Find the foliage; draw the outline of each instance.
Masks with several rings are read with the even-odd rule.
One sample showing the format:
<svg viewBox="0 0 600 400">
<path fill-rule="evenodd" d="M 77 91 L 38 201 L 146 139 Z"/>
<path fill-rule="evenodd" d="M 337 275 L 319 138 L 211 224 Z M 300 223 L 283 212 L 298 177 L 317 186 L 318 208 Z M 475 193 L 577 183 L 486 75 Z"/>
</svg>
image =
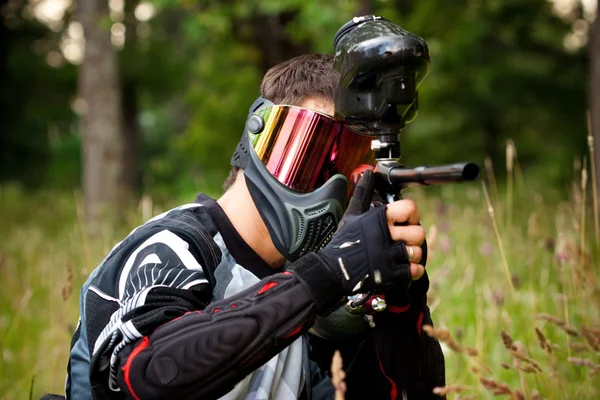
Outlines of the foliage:
<svg viewBox="0 0 600 400">
<path fill-rule="evenodd" d="M 249 107 L 259 94 L 258 89 L 263 71 L 261 67 L 266 61 L 258 45 L 254 40 L 259 33 L 256 28 L 261 15 L 291 12 L 296 16 L 286 27 L 286 32 L 292 39 L 302 43 L 310 43 L 309 48 L 330 52 L 330 43 L 337 26 L 343 23 L 345 17 L 335 13 L 336 5 L 330 4 L 320 5 L 295 1 L 279 2 L 239 1 L 226 4 L 212 4 L 195 11 L 185 24 L 192 45 L 199 50 L 199 56 L 193 66 L 192 76 L 186 99 L 191 111 L 190 122 L 185 136 L 176 142 L 176 148 L 191 164 L 195 184 L 207 185 L 220 175 L 222 180 L 230 167 L 229 160 L 241 135 Z M 184 1 L 162 1 L 163 6 L 186 6 Z M 333 25 L 330 16 L 340 21 Z"/>
<path fill-rule="evenodd" d="M 6 6 L 2 8 L 5 25 L 0 31 L 0 181 L 11 179 L 21 181 L 30 186 L 42 184 L 45 176 L 36 171 L 47 166 L 52 159 L 51 139 L 62 133 L 69 132 L 72 127 L 73 117 L 70 106 L 76 83 L 75 67 L 64 63 L 60 68 L 51 67 L 47 62 L 48 57 L 55 56 L 58 37 L 45 26 L 34 20 L 19 17 L 23 7 L 18 7 L 13 11 Z"/>
<path fill-rule="evenodd" d="M 427 232 L 430 254 L 428 269 L 432 283 L 429 302 L 436 328 L 445 329 L 454 339 L 454 345 L 445 338 L 447 384 L 464 391 L 458 398 L 492 398 L 491 391 L 505 386 L 513 392 L 520 391 L 531 397 L 535 390 L 545 399 L 580 399 L 597 397 L 599 374 L 589 375 L 600 363 L 600 354 L 582 334 L 587 329 L 600 329 L 598 281 L 600 260 L 595 249 L 596 238 L 589 209 L 590 200 L 575 183 L 570 193 L 537 192 L 522 184 L 517 185 L 513 208 L 511 197 L 488 186 L 489 204 L 479 183 L 407 191 L 405 196 L 417 199 Z M 34 375 L 34 399 L 44 391 L 59 392 L 63 386 L 70 338 L 78 318 L 78 293 L 81 285 L 114 244 L 138 224 L 186 199 L 156 206 L 149 197 L 143 199 L 136 210 L 131 210 L 129 221 L 123 227 L 104 226 L 99 236 L 87 239 L 82 232 L 80 194 L 39 193 L 33 198 L 12 186 L 0 187 L 0 218 L 7 229 L 0 231 L 0 293 L 0 347 L 2 351 L 0 359 L 0 398 L 20 399 L 29 389 Z M 510 336 L 518 349 L 543 370 L 526 372 L 529 362 L 516 363 L 512 348 L 506 348 L 501 332 Z M 551 345 L 551 353 L 541 347 L 536 327 Z M 490 203 L 494 210 L 493 220 L 488 212 Z M 578 331 L 577 337 L 568 334 L 569 329 Z M 559 201 L 566 193 L 571 201 Z"/>
<path fill-rule="evenodd" d="M 566 20 L 558 17 L 547 0 L 413 1 L 364 0 L 322 1 L 300 1 L 296 0 L 262 1 L 192 2 L 185 0 L 152 0 L 156 14 L 148 22 L 131 22 L 131 7 L 126 9 L 129 32 L 136 31 L 135 40 L 130 34 L 120 52 L 123 87 L 134 85 L 138 98 L 137 118 L 142 126 L 144 192 L 165 198 L 176 192 L 211 183 L 226 176 L 230 156 L 241 133 L 247 109 L 257 95 L 261 76 L 272 64 L 304 51 L 332 52 L 332 38 L 337 29 L 360 9 L 369 9 L 392 20 L 428 40 L 432 61 L 429 75 L 420 88 L 420 114 L 403 135 L 404 160 L 409 164 L 440 163 L 468 160 L 480 162 L 488 155 L 498 170 L 505 141 L 512 138 L 519 148 L 523 172 L 541 184 L 564 184 L 573 157 L 585 152 L 586 47 L 568 51 L 563 44 L 578 15 Z M 79 140 L 77 117 L 70 108 L 76 89 L 75 67 L 65 62 L 52 68 L 44 61 L 50 52 L 58 52 L 58 43 L 72 17 L 68 12 L 62 30 L 55 32 L 17 11 L 7 28 L 10 49 L 8 89 L 0 94 L 8 119 L 2 123 L 2 179 L 16 179 L 28 185 L 45 182 L 47 186 L 78 187 L 80 155 L 73 147 Z M 31 47 L 44 49 L 41 54 L 31 52 Z"/>
<path fill-rule="evenodd" d="M 428 159 L 431 148 L 447 161 L 466 156 L 481 160 L 483 154 L 490 157 L 497 166 L 502 161 L 501 152 L 507 139 L 513 139 L 519 149 L 521 162 L 526 171 L 535 170 L 535 176 L 554 183 L 564 183 L 573 154 L 585 154 L 585 79 L 586 63 L 585 54 L 580 50 L 571 55 L 563 48 L 563 39 L 571 27 L 555 15 L 548 1 L 487 1 L 475 2 L 457 1 L 438 4 L 433 8 L 432 2 L 422 2 L 423 7 L 416 7 L 405 20 L 405 25 L 428 40 L 431 46 L 432 68 L 429 78 L 422 85 L 421 98 L 421 115 L 410 131 L 410 149 L 419 149 L 420 159 Z"/>
<path fill-rule="evenodd" d="M 371 1 L 372 9 L 425 38 L 431 46 L 432 70 L 420 89 L 420 116 L 406 131 L 404 159 L 414 163 L 452 162 L 458 159 L 470 159 L 481 163 L 487 155 L 498 168 L 505 141 L 512 138 L 519 148 L 523 170 L 545 183 L 564 184 L 574 155 L 585 153 L 585 73 L 587 66 L 584 49 L 571 53 L 564 48 L 563 40 L 572 25 L 557 17 L 547 0 L 501 2 L 485 0 L 477 2 L 457 1 L 401 2 Z M 331 52 L 334 32 L 360 8 L 358 2 L 303 2 L 288 0 L 275 2 L 235 2 L 205 5 L 188 23 L 198 43 L 209 57 L 200 59 L 188 100 L 193 110 L 190 126 L 183 141 L 202 171 L 228 169 L 228 158 L 216 149 L 232 149 L 239 137 L 246 109 L 256 95 L 260 75 L 261 53 L 248 30 L 257 29 L 252 24 L 257 15 L 292 15 L 284 30 L 291 40 L 316 52 Z M 231 68 L 240 68 L 237 74 L 218 74 Z M 172 0 L 163 2 L 175 6 L 188 3 Z M 212 135 L 216 127 L 223 135 Z M 228 102 L 217 101 L 224 96 Z"/>
<path fill-rule="evenodd" d="M 477 185 L 453 186 L 409 193 L 420 201 L 432 254 L 429 269 L 433 283 L 429 300 L 437 327 L 446 327 L 463 352 L 453 352 L 447 342 L 448 384 L 460 385 L 469 395 L 484 399 L 506 384 L 512 393 L 539 391 L 544 398 L 597 398 L 599 357 L 592 344 L 567 333 L 567 324 L 581 336 L 587 327 L 600 327 L 598 284 L 597 238 L 588 233 L 593 227 L 579 187 L 569 192 L 572 160 L 585 152 L 586 47 L 568 51 L 562 43 L 581 14 L 565 20 L 556 16 L 547 0 L 454 0 L 226 1 L 152 0 L 157 12 L 149 22 L 133 22 L 136 39 L 129 37 L 120 53 L 122 86 L 135 88 L 139 107 L 135 112 L 143 133 L 142 148 L 144 191 L 162 206 L 156 207 L 147 195 L 133 211 L 126 227 L 105 226 L 96 239 L 84 237 L 81 226 L 80 171 L 80 137 L 78 119 L 74 111 L 77 81 L 76 67 L 55 56 L 72 16 L 69 9 L 61 28 L 54 31 L 25 12 L 26 0 L 10 1 L 18 8 L 7 11 L 7 0 L 1 0 L 3 20 L 0 39 L 0 181 L 16 181 L 18 185 L 0 186 L 0 377 L 0 398 L 23 398 L 34 381 L 34 399 L 44 391 L 62 390 L 70 337 L 77 321 L 77 289 L 114 243 L 140 222 L 177 203 L 177 196 L 202 189 L 217 197 L 250 104 L 257 97 L 261 76 L 272 64 L 302 52 L 332 52 L 332 37 L 339 27 L 362 8 L 387 17 L 427 40 L 432 58 L 431 71 L 420 89 L 419 117 L 403 133 L 403 160 L 412 165 L 472 160 L 481 163 L 487 155 L 498 172 L 506 139 L 513 139 L 519 150 L 519 175 L 514 178 L 511 169 L 506 193 L 489 179 L 494 218 L 490 218 L 483 191 Z M 541 366 L 542 372 L 526 372 L 513 364 L 516 350 L 502 342 L 501 331 L 523 345 L 529 357 Z M 536 327 L 551 344 L 552 354 L 539 346 Z M 546 313 L 556 319 L 532 320 L 532 316 Z M 39 189 L 35 194 L 23 191 L 22 187 Z"/>
</svg>

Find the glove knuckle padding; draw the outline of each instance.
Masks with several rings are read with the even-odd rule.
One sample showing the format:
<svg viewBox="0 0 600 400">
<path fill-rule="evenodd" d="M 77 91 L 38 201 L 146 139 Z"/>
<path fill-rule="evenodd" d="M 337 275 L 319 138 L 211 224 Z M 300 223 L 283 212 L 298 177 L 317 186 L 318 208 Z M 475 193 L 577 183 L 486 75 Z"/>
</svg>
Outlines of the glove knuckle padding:
<svg viewBox="0 0 600 400">
<path fill-rule="evenodd" d="M 350 215 L 346 217 L 346 224 L 333 237 L 330 243 L 322 250 L 320 254 L 331 261 L 330 265 L 335 264 L 339 265 L 342 286 L 345 293 L 352 294 L 358 283 L 367 275 L 373 279 L 376 271 L 383 283 L 405 278 L 410 276 L 410 266 L 403 243 L 393 243 L 388 227 L 386 215 L 386 207 L 381 206 L 374 208 L 363 214 L 357 215 Z"/>
<path fill-rule="evenodd" d="M 343 218 L 340 222 L 339 227 L 340 229 L 354 217 L 369 210 L 370 205 L 375 192 L 375 182 L 373 173 L 369 170 L 366 170 L 355 188 Z"/>
</svg>

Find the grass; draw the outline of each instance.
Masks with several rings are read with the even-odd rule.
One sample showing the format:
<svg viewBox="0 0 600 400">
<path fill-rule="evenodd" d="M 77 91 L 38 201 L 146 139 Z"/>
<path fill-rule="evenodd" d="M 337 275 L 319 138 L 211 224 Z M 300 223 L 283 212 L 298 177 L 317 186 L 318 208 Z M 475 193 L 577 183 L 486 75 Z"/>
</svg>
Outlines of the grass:
<svg viewBox="0 0 600 400">
<path fill-rule="evenodd" d="M 600 397 L 600 309 L 599 265 L 592 191 L 579 181 L 561 191 L 536 192 L 526 188 L 523 176 L 516 172 L 507 190 L 497 188 L 494 179 L 487 179 L 486 187 L 480 183 L 408 190 L 405 195 L 419 200 L 424 227 L 428 229 L 430 256 L 428 268 L 432 283 L 429 298 L 436 329 L 428 331 L 444 343 L 448 387 L 437 389 L 455 399 L 493 398 L 498 395 L 516 399 L 592 399 Z M 156 207 L 146 198 L 132 214 L 124 228 L 102 226 L 101 233 L 93 240 L 84 236 L 81 224 L 81 203 L 79 194 L 25 193 L 11 186 L 0 188 L 0 377 L 0 399 L 38 398 L 44 392 L 62 392 L 71 335 L 77 323 L 79 287 L 114 244 L 141 222 L 177 203 Z"/>
</svg>

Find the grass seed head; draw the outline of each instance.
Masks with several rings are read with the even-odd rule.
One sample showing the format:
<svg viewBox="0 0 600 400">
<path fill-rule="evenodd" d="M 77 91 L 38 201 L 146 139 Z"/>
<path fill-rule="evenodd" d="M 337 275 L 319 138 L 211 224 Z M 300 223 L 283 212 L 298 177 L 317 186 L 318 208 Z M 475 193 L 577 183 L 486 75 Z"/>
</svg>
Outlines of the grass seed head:
<svg viewBox="0 0 600 400">
<path fill-rule="evenodd" d="M 433 389 L 433 393 L 437 395 L 442 396 L 452 393 L 460 393 L 465 391 L 466 387 L 463 386 L 458 384 L 451 384 L 453 385 L 449 385 L 441 387 L 436 387 Z"/>
<path fill-rule="evenodd" d="M 513 398 L 516 400 L 525 400 L 526 398 L 524 394 L 518 390 L 517 389 L 514 393 Z"/>
<path fill-rule="evenodd" d="M 491 294 L 492 296 L 492 300 L 496 306 L 500 307 L 501 306 L 504 304 L 505 296 L 504 292 L 500 290 L 493 290 Z"/>
<path fill-rule="evenodd" d="M 564 324 L 566 325 L 561 326 L 561 330 L 562 329 L 569 335 L 574 337 L 578 337 L 579 335 L 578 331 L 574 328 L 572 326 L 568 325 Z"/>
<path fill-rule="evenodd" d="M 513 394 L 508 385 L 491 378 L 480 377 L 480 381 L 484 387 L 494 395 L 502 395 Z"/>
<path fill-rule="evenodd" d="M 568 346 L 574 354 L 575 353 L 581 353 L 586 352 L 590 349 L 589 348 L 587 344 L 582 342 L 572 342 L 568 344 Z"/>
<path fill-rule="evenodd" d="M 476 357 L 478 356 L 478 352 L 475 348 L 467 346 L 466 348 L 465 346 L 465 351 L 468 356 L 472 357 Z"/>
<path fill-rule="evenodd" d="M 332 373 L 331 381 L 335 389 L 335 400 L 344 400 L 345 396 L 346 389 L 346 385 L 344 380 L 346 376 L 345 372 L 343 370 L 343 362 L 340 351 L 336 350 L 333 356 L 331 364 L 331 375 Z"/>
<path fill-rule="evenodd" d="M 541 371 L 529 364 L 525 364 L 520 367 L 519 370 L 524 372 L 527 373 L 536 373 L 541 372 Z"/>
<path fill-rule="evenodd" d="M 541 348 L 549 354 L 553 353 L 552 352 L 552 348 L 549 343 L 548 341 L 540 329 L 536 327 L 535 330 L 537 338 Z"/>
<path fill-rule="evenodd" d="M 577 366 L 583 366 L 588 367 L 594 369 L 600 367 L 600 365 L 596 365 L 595 363 L 588 359 L 572 357 L 569 357 L 568 360 L 570 362 L 574 365 Z"/>
<path fill-rule="evenodd" d="M 557 317 L 544 313 L 540 313 L 542 314 L 537 314 L 533 316 L 533 319 L 540 320 L 545 320 L 551 322 L 556 325 L 560 327 L 566 325 L 565 321 Z"/>
<path fill-rule="evenodd" d="M 535 373 L 536 372 L 542 372 L 542 369 L 537 362 L 528 356 L 526 347 L 520 342 L 513 342 L 511 349 L 511 354 L 514 359 L 514 367 L 522 371 L 527 372 Z"/>
<path fill-rule="evenodd" d="M 454 351 L 462 354 L 463 350 L 462 346 L 453 339 L 448 329 L 446 328 L 435 328 L 430 325 L 424 325 L 423 329 L 429 336 L 434 338 L 441 342 L 445 343 Z"/>
<path fill-rule="evenodd" d="M 511 336 L 503 330 L 501 332 L 501 337 L 505 347 L 510 350 L 511 350 L 514 342 Z"/>
<path fill-rule="evenodd" d="M 62 288 L 61 292 L 62 298 L 64 302 L 67 302 L 70 297 L 72 293 L 72 287 L 73 277 L 72 268 L 70 262 L 66 262 L 66 275 L 65 282 Z"/>
<path fill-rule="evenodd" d="M 583 336 L 590 347 L 595 351 L 600 351 L 600 330 L 589 327 L 585 325 L 581 325 L 581 331 Z"/>
</svg>

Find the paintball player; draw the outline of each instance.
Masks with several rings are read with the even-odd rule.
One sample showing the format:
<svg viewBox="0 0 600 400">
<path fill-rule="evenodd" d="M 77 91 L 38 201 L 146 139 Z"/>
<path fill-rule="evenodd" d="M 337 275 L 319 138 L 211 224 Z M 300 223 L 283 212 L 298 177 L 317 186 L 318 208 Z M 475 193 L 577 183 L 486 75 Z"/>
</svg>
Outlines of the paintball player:
<svg viewBox="0 0 600 400">
<path fill-rule="evenodd" d="M 372 138 L 358 133 L 334 118 L 334 96 L 340 75 L 333 69 L 333 55 L 304 55 L 272 67 L 263 78 L 260 97 L 250 109 L 243 135 L 232 159 L 233 170 L 226 182 L 226 192 L 216 201 L 201 193 L 193 204 L 183 205 L 149 220 L 116 245 L 83 286 L 80 297 L 80 319 L 71 343 L 66 390 L 67 399 L 311 399 L 333 399 L 334 389 L 327 374 L 334 349 L 342 349 L 347 375 L 347 398 L 433 399 L 432 388 L 444 385 L 443 359 L 439 346 L 422 332 L 422 323 L 431 323 L 425 301 L 428 282 L 425 270 L 425 229 L 419 225 L 419 210 L 413 201 L 405 200 L 372 207 L 373 175 L 367 167 L 375 164 L 370 145 Z M 375 319 L 376 328 L 360 330 L 355 336 L 341 339 L 328 334 L 327 321 L 333 310 L 342 310 L 348 297 L 362 291 L 373 277 L 380 283 L 398 283 L 388 297 L 388 309 Z M 356 171 L 364 171 L 357 184 Z M 321 322 L 308 334 L 318 317 Z"/>
</svg>

